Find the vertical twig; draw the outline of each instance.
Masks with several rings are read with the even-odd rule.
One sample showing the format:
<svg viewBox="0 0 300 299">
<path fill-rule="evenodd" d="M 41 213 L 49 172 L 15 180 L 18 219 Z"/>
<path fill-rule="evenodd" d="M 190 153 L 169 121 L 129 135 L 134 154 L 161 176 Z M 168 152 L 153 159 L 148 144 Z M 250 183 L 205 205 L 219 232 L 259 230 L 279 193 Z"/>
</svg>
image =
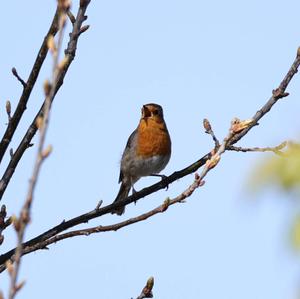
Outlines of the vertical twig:
<svg viewBox="0 0 300 299">
<path fill-rule="evenodd" d="M 53 56 L 52 82 L 50 84 L 47 80 L 44 87 L 46 98 L 45 104 L 43 112 L 43 117 L 40 117 L 37 122 L 37 126 L 40 131 L 40 135 L 37 153 L 27 195 L 19 217 L 15 222 L 15 228 L 17 232 L 17 245 L 14 265 L 12 265 L 11 278 L 11 282 L 9 292 L 9 299 L 13 299 L 15 296 L 18 290 L 20 290 L 24 283 L 18 284 L 17 280 L 20 266 L 23 247 L 22 245 L 26 228 L 30 220 L 30 214 L 34 193 L 41 167 L 43 162 L 51 152 L 51 145 L 44 149 L 46 135 L 48 127 L 50 114 L 51 103 L 55 93 L 60 71 L 59 60 L 59 53 L 62 47 L 62 42 L 66 21 L 66 12 L 69 10 L 70 4 L 65 1 L 59 1 L 58 5 L 59 7 L 59 33 L 57 45 L 55 44 L 53 35 L 48 37 L 47 45 Z"/>
</svg>

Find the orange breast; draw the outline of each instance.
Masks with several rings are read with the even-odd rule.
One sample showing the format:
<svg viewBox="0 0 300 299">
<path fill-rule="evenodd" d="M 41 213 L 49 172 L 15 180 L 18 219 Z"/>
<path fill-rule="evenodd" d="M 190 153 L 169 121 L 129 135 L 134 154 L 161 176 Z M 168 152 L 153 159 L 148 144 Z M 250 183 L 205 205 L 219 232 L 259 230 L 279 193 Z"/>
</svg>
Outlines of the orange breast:
<svg viewBox="0 0 300 299">
<path fill-rule="evenodd" d="M 163 121 L 159 123 L 155 121 L 150 119 L 146 121 L 143 118 L 140 122 L 138 130 L 137 149 L 137 156 L 150 157 L 156 155 L 167 155 L 171 153 L 171 142 L 169 134 L 166 126 Z"/>
</svg>

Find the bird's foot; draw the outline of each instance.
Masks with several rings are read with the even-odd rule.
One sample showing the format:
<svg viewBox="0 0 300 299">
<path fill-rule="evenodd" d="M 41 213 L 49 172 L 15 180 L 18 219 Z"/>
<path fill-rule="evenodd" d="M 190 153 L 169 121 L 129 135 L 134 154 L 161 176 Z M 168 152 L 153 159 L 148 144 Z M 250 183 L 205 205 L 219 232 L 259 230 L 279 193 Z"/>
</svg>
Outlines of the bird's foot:
<svg viewBox="0 0 300 299">
<path fill-rule="evenodd" d="M 160 174 L 151 174 L 150 176 L 160 177 L 162 181 L 163 180 L 167 178 L 167 176 L 166 175 Z M 169 186 L 168 184 L 166 187 L 166 192 L 168 190 Z"/>
</svg>

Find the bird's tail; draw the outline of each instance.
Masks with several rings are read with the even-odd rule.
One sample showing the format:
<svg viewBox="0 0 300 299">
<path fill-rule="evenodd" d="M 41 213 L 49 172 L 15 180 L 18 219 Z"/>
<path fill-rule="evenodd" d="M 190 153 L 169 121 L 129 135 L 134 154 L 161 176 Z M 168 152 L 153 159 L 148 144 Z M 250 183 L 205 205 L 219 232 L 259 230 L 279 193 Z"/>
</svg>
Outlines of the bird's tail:
<svg viewBox="0 0 300 299">
<path fill-rule="evenodd" d="M 128 197 L 129 191 L 130 193 L 131 186 L 122 182 L 120 188 L 120 189 L 116 198 L 114 201 L 114 203 L 121 200 L 126 199 L 124 198 Z M 118 207 L 120 208 L 116 208 L 112 213 L 112 214 L 116 214 L 120 216 L 121 215 L 124 213 L 125 209 L 125 207 Z"/>
</svg>

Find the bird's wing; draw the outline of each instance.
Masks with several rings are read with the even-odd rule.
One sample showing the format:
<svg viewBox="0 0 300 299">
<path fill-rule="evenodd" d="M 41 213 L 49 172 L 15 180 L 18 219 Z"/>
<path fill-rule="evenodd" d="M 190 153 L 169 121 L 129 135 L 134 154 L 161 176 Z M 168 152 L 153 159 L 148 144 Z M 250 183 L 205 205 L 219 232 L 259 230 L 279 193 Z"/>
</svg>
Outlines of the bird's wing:
<svg viewBox="0 0 300 299">
<path fill-rule="evenodd" d="M 122 160 L 127 153 L 128 153 L 132 146 L 133 140 L 136 135 L 137 131 L 137 129 L 133 131 L 129 137 L 127 141 L 126 146 L 123 153 L 122 158 Z M 120 170 L 119 181 L 118 181 L 119 183 L 122 182 L 123 177 L 123 173 L 121 168 Z"/>
</svg>

